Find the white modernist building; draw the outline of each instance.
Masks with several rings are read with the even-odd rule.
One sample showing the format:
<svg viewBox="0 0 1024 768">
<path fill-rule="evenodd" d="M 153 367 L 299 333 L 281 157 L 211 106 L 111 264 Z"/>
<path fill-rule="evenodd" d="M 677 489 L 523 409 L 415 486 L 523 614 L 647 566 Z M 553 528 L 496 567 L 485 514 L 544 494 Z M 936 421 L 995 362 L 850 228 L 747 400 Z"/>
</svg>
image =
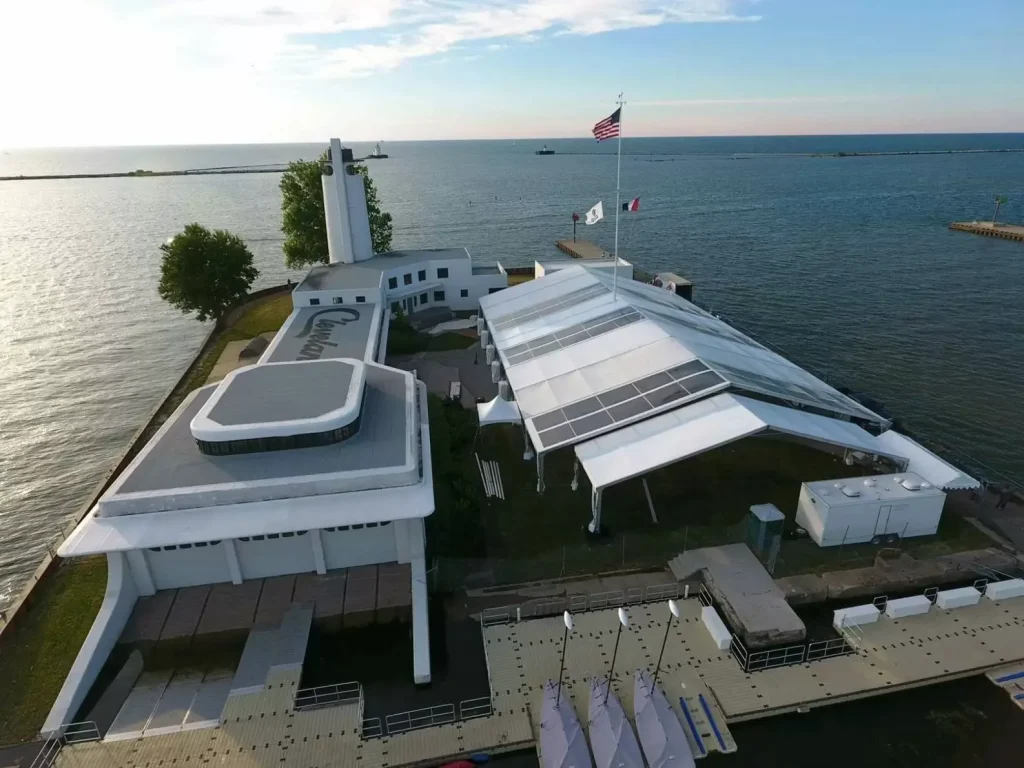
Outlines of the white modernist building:
<svg viewBox="0 0 1024 768">
<path fill-rule="evenodd" d="M 779 433 L 815 446 L 889 458 L 899 469 L 914 471 L 938 488 L 971 488 L 979 483 L 915 442 L 891 430 L 889 421 L 672 291 L 627 279 L 606 269 L 570 266 L 481 300 L 483 342 L 501 377 L 509 383 L 521 414 L 528 457 L 536 453 L 539 492 L 544 490 L 543 457 L 553 450 L 572 446 L 593 487 L 591 531 L 599 530 L 603 489 L 739 439 L 763 433 Z"/>
<path fill-rule="evenodd" d="M 220 382 L 194 390 L 107 490 L 58 550 L 61 557 L 107 554 L 109 566 L 108 590 L 103 606 L 43 730 L 53 732 L 74 715 L 124 627 L 137 598 L 160 590 L 316 572 L 395 562 L 410 564 L 415 682 L 430 682 L 425 560 L 424 520 L 434 509 L 426 388 L 410 373 L 384 365 L 389 318 L 399 307 L 412 314 L 426 308 L 473 309 L 483 296 L 508 284 L 502 265 L 477 265 L 464 249 L 372 254 L 362 178 L 350 171 L 351 153 L 335 139 L 323 175 L 330 264 L 313 268 L 293 293 L 293 312 L 255 365 L 232 372 Z"/>
</svg>

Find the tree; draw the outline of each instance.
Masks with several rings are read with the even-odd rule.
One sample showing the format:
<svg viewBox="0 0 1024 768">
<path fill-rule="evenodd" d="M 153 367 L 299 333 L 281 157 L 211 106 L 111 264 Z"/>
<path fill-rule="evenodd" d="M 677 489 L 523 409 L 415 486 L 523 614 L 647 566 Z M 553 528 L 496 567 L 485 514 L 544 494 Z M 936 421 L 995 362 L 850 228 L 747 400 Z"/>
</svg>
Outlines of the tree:
<svg viewBox="0 0 1024 768">
<path fill-rule="evenodd" d="M 212 231 L 196 223 L 186 225 L 182 232 L 160 247 L 162 252 L 161 275 L 158 290 L 160 296 L 183 313 L 195 312 L 199 320 L 217 319 L 247 296 L 250 286 L 259 273 L 253 262 L 253 256 L 241 238 L 223 230 Z"/>
<path fill-rule="evenodd" d="M 291 270 L 318 263 L 327 263 L 329 258 L 321 176 L 321 165 L 328 160 L 326 151 L 318 161 L 299 161 L 291 163 L 280 181 L 282 196 L 282 230 L 285 235 L 284 250 L 286 264 Z M 390 250 L 393 228 L 391 214 L 381 210 L 375 186 L 364 165 L 356 165 L 352 169 L 363 177 L 373 252 L 378 253 Z"/>
</svg>

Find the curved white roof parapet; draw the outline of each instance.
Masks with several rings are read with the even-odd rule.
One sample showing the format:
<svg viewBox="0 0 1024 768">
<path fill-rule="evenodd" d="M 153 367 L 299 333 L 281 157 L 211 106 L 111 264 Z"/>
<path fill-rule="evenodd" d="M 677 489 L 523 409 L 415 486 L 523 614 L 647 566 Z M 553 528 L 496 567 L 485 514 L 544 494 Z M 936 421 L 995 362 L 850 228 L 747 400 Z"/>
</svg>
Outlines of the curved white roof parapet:
<svg viewBox="0 0 1024 768">
<path fill-rule="evenodd" d="M 817 442 L 900 459 L 906 458 L 879 443 L 877 438 L 855 424 L 736 395 L 722 393 L 576 445 L 575 452 L 595 488 L 603 488 L 646 473 L 726 444 L 768 430 Z"/>
<path fill-rule="evenodd" d="M 505 400 L 498 396 L 491 401 L 484 403 L 478 403 L 476 407 L 480 426 L 503 423 L 521 423 L 522 417 L 519 408 L 515 402 Z"/>
<path fill-rule="evenodd" d="M 365 379 L 365 367 L 362 361 L 350 359 L 327 359 L 315 361 L 299 361 L 262 364 L 231 371 L 222 381 L 190 423 L 191 434 L 199 441 L 221 442 L 330 432 L 351 425 L 359 418 Z"/>
<path fill-rule="evenodd" d="M 933 485 L 944 490 L 953 490 L 972 489 L 980 487 L 979 481 L 963 472 L 910 438 L 893 430 L 889 430 L 879 435 L 877 439 L 880 444 L 886 447 L 887 451 L 901 455 L 909 460 L 908 471 L 915 473 Z"/>
</svg>

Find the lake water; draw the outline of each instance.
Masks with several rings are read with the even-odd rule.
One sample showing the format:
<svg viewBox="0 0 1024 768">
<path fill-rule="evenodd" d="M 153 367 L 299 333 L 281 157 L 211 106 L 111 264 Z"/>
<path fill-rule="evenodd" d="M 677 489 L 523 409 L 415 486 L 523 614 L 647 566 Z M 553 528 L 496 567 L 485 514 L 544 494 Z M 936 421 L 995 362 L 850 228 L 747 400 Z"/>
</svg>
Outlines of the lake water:
<svg viewBox="0 0 1024 768">
<path fill-rule="evenodd" d="M 994 136 L 834 137 L 626 140 L 622 162 L 623 199 L 641 197 L 641 212 L 622 216 L 621 254 L 643 268 L 675 270 L 695 280 L 698 300 L 831 380 L 873 394 L 919 433 L 969 453 L 984 472 L 1024 477 L 1024 246 L 950 231 L 949 220 L 991 218 L 993 194 L 1007 194 L 1006 219 L 1024 221 L 1024 154 L 960 154 L 817 158 L 806 153 L 1003 148 L 1024 148 L 1024 134 Z M 233 230 L 249 243 L 261 272 L 257 287 L 299 277 L 282 265 L 278 174 L 0 182 L 0 489 L 0 607 L 9 602 L 50 541 L 75 512 L 195 353 L 208 328 L 164 305 L 156 294 L 160 244 L 190 221 Z M 603 199 L 609 219 L 592 227 L 580 226 L 580 236 L 611 247 L 614 229 L 614 142 L 546 141 L 558 155 L 534 156 L 542 141 L 393 143 L 385 147 L 391 158 L 370 163 L 383 205 L 395 215 L 394 247 L 465 246 L 478 259 L 521 265 L 554 254 L 553 240 L 572 235 L 571 215 Z M 0 152 L 0 175 L 178 169 L 281 162 L 318 155 L 321 144 L 16 151 Z"/>
</svg>

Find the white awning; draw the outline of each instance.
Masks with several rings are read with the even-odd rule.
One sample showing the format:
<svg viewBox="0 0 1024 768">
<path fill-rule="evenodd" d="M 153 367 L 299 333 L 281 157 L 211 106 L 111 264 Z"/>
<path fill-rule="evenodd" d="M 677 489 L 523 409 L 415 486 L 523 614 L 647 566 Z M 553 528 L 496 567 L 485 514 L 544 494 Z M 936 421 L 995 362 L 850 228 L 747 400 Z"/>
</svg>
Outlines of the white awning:
<svg viewBox="0 0 1024 768">
<path fill-rule="evenodd" d="M 476 404 L 480 426 L 503 423 L 521 423 L 522 419 L 518 405 L 514 402 L 505 400 L 498 396 L 494 400 L 484 403 Z"/>
<path fill-rule="evenodd" d="M 917 474 L 935 486 L 944 490 L 972 489 L 980 487 L 980 482 L 956 468 L 912 439 L 893 430 L 888 430 L 876 439 L 892 453 L 906 457 L 910 461 L 906 470 Z"/>
<path fill-rule="evenodd" d="M 603 488 L 646 473 L 739 439 L 769 430 L 826 444 L 906 460 L 905 456 L 894 448 L 880 444 L 877 438 L 855 424 L 732 394 L 719 394 L 577 445 L 575 451 L 594 487 Z"/>
</svg>

